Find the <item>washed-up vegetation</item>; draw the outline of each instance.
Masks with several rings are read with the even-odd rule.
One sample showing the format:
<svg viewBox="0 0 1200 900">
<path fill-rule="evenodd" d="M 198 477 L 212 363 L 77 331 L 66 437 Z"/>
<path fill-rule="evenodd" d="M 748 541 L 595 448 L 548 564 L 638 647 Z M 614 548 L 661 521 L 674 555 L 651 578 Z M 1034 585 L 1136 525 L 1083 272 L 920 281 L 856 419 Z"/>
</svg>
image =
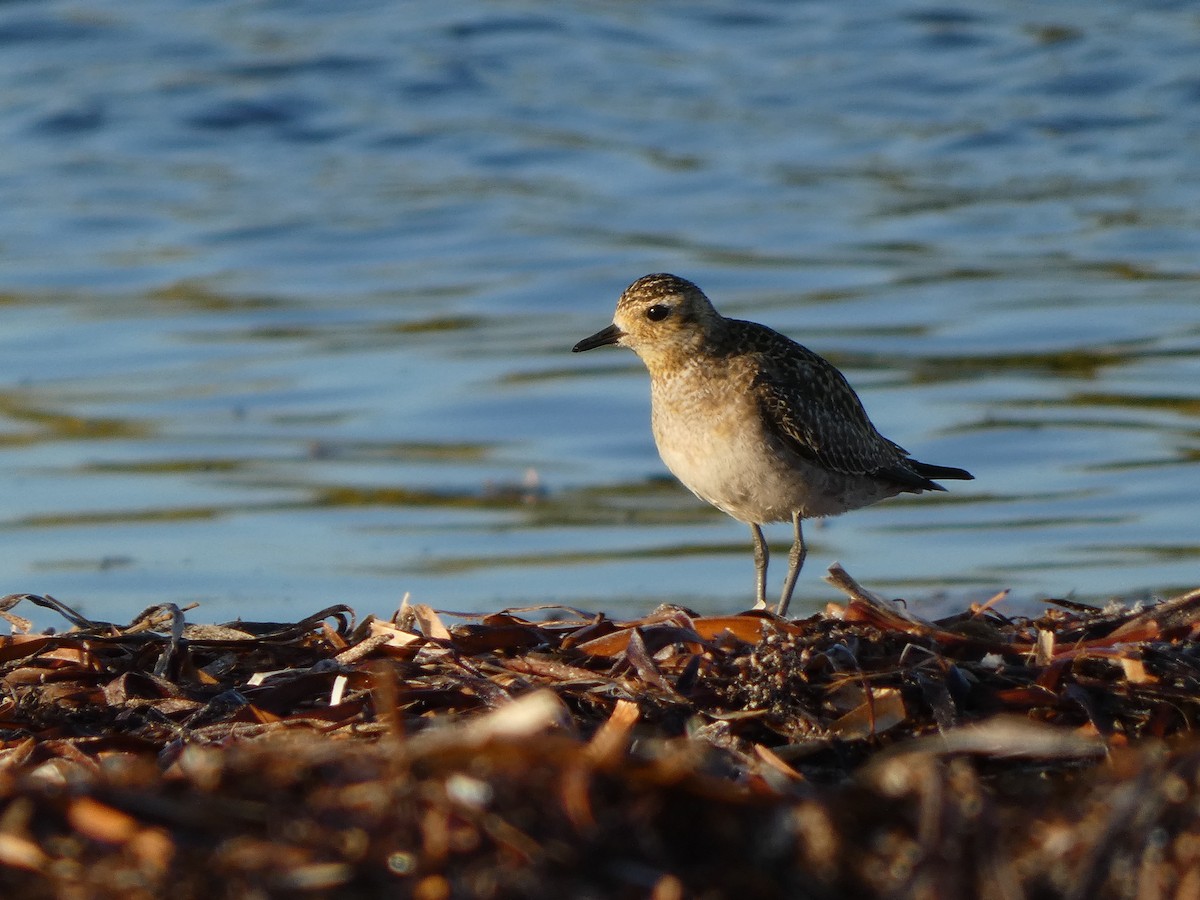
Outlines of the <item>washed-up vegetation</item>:
<svg viewBox="0 0 1200 900">
<path fill-rule="evenodd" d="M 785 621 L 765 611 L 707 617 L 669 606 L 631 622 L 555 607 L 466 617 L 408 604 L 387 621 L 335 606 L 295 623 L 190 624 L 176 606 L 152 607 L 127 626 L 91 621 L 47 596 L 9 595 L 0 604 L 14 634 L 0 640 L 0 895 L 16 897 L 656 897 L 1183 897 L 1200 895 L 1200 747 L 1192 733 L 1200 714 L 1200 589 L 1144 609 L 1103 609 L 1053 600 L 1039 617 L 1006 617 L 1002 596 L 935 623 L 872 594 L 835 566 L 828 577 L 848 598 L 809 618 Z M 54 609 L 70 628 L 34 635 L 19 611 L 25 603 Z"/>
</svg>

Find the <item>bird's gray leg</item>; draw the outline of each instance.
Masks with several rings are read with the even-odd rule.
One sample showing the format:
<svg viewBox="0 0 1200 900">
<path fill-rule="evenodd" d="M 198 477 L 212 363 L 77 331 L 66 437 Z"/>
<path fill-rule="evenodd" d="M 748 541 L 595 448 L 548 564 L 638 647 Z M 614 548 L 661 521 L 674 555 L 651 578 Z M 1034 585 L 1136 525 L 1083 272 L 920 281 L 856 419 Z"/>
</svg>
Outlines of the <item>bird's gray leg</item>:
<svg viewBox="0 0 1200 900">
<path fill-rule="evenodd" d="M 782 617 L 786 615 L 797 578 L 803 565 L 807 552 L 803 539 L 800 512 L 793 512 L 794 542 L 789 553 L 789 568 L 781 596 L 777 612 Z"/>
<path fill-rule="evenodd" d="M 756 524 L 750 524 L 754 545 L 754 558 L 756 570 L 756 598 L 755 609 L 766 609 L 766 576 L 769 557 L 769 551 L 761 530 L 760 526 Z"/>
</svg>

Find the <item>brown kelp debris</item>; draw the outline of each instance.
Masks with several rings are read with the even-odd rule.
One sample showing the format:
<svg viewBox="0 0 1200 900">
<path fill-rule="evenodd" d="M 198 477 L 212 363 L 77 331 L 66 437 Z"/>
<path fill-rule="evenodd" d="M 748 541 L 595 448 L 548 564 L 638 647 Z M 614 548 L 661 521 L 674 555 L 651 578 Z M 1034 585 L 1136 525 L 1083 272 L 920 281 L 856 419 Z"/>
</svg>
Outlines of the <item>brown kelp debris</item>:
<svg viewBox="0 0 1200 900">
<path fill-rule="evenodd" d="M 356 620 L 350 608 L 336 605 L 293 624 L 194 625 L 172 604 L 150 608 L 127 626 L 89 620 L 47 596 L 13 595 L 0 599 L 0 613 L 18 633 L 0 639 L 0 895 L 30 897 L 414 896 L 419 897 L 781 896 L 1072 897 L 1193 896 L 1200 892 L 1200 744 L 1191 735 L 1200 711 L 1200 590 L 1143 610 L 1101 610 L 1062 600 L 1036 618 L 1003 616 L 1001 598 L 935 622 L 876 597 L 835 566 L 829 578 L 849 599 L 807 619 L 786 621 L 762 612 L 706 617 L 670 606 L 628 623 L 557 606 L 469 617 L 406 604 L 391 620 Z M 71 625 L 64 633 L 31 634 L 16 609 L 23 603 L 54 609 Z"/>
</svg>

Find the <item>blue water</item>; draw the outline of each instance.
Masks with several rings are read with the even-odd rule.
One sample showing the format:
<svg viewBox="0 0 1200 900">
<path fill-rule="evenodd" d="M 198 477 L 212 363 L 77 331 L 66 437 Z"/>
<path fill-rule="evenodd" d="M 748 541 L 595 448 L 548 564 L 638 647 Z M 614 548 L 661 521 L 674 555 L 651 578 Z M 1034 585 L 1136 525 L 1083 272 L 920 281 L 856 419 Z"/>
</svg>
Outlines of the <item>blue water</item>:
<svg viewBox="0 0 1200 900">
<path fill-rule="evenodd" d="M 387 615 L 403 598 L 466 611 L 555 601 L 631 615 L 668 600 L 708 611 L 743 609 L 753 593 L 749 533 L 669 481 L 649 436 L 646 374 L 627 351 L 570 355 L 571 344 L 607 324 L 620 289 L 647 271 L 671 271 L 699 282 L 725 313 L 768 323 L 826 355 L 846 371 L 881 430 L 922 459 L 975 472 L 949 494 L 892 501 L 808 528 L 812 547 L 793 610 L 815 609 L 837 596 L 819 577 L 835 558 L 866 585 L 932 611 L 1012 589 L 1017 600 L 1159 596 L 1200 584 L 1200 159 L 1200 18 L 1188 3 L 805 3 L 145 3 L 9 2 L 0 11 L 0 592 L 48 592 L 96 617 L 123 620 L 154 602 L 202 603 L 194 619 L 290 618 L 335 601 Z"/>
</svg>

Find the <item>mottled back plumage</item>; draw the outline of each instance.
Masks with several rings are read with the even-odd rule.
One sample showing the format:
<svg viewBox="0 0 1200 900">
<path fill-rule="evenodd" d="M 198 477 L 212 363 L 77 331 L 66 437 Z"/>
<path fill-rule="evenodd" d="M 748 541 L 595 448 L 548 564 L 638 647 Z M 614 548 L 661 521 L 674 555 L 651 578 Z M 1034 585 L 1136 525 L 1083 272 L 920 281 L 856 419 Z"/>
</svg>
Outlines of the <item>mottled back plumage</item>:
<svg viewBox="0 0 1200 900">
<path fill-rule="evenodd" d="M 796 453 L 831 471 L 852 475 L 874 475 L 915 490 L 940 489 L 937 485 L 913 471 L 908 464 L 908 452 L 880 434 L 871 423 L 859 399 L 840 371 L 818 354 L 765 326 L 739 320 L 727 320 L 733 352 L 753 356 L 759 372 L 754 381 L 755 396 L 766 424 Z"/>
</svg>

